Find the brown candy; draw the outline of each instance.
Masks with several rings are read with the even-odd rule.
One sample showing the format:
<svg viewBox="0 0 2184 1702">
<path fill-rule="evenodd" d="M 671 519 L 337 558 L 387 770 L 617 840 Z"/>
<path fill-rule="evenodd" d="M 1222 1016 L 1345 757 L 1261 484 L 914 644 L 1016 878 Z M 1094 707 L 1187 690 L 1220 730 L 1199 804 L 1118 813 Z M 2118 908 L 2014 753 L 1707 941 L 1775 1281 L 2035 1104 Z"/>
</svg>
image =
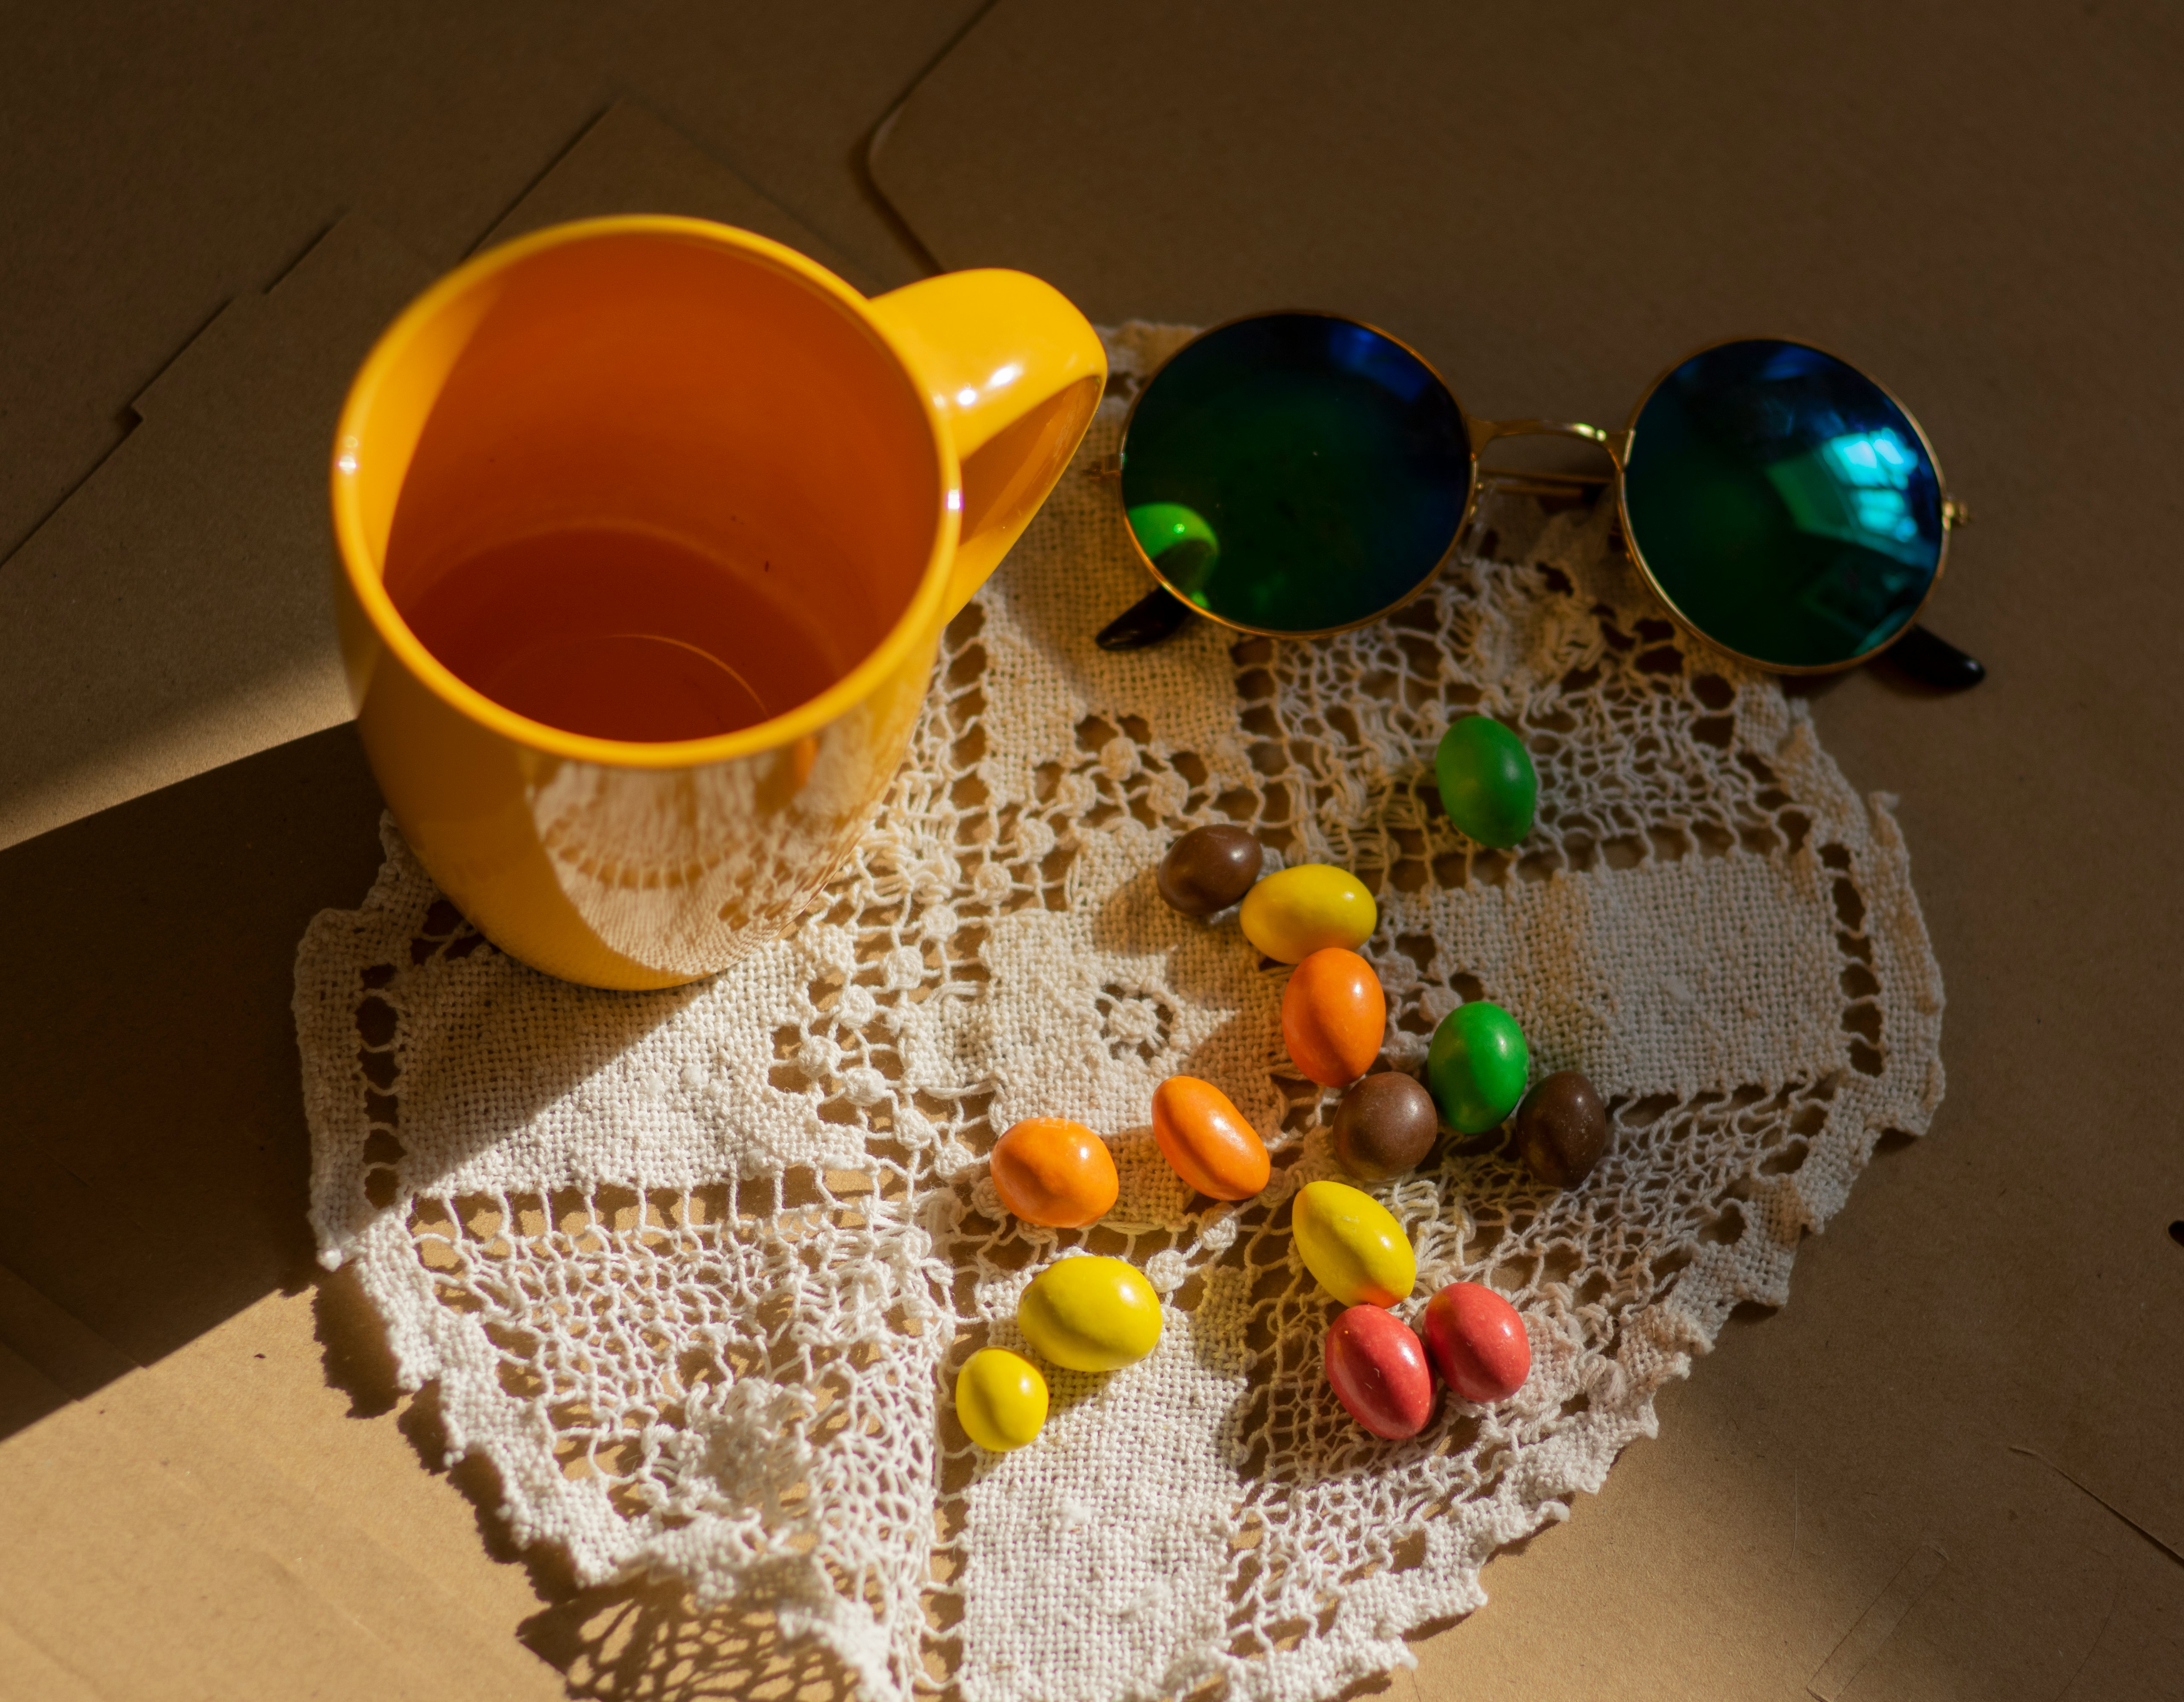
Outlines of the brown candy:
<svg viewBox="0 0 2184 1702">
<path fill-rule="evenodd" d="M 1365 1181 L 1380 1181 L 1412 1169 L 1426 1155 L 1435 1138 L 1439 1120 L 1433 1099 L 1423 1085 L 1408 1075 L 1385 1071 L 1366 1076 L 1349 1089 L 1337 1108 L 1331 1131 L 1334 1156 L 1351 1175 Z"/>
<path fill-rule="evenodd" d="M 1201 826 L 1177 839 L 1157 868 L 1156 884 L 1162 898 L 1173 909 L 1193 916 L 1210 915 L 1241 900 L 1257 878 L 1263 854 L 1256 837 L 1240 827 L 1223 824 Z"/>
<path fill-rule="evenodd" d="M 1604 1102 L 1586 1076 L 1574 1070 L 1550 1074 L 1533 1087 L 1524 1100 L 1516 1119 L 1518 1143 L 1525 1164 L 1540 1180 L 1558 1188 L 1577 1186 L 1591 1172 L 1607 1147 L 1608 1130 Z"/>
</svg>

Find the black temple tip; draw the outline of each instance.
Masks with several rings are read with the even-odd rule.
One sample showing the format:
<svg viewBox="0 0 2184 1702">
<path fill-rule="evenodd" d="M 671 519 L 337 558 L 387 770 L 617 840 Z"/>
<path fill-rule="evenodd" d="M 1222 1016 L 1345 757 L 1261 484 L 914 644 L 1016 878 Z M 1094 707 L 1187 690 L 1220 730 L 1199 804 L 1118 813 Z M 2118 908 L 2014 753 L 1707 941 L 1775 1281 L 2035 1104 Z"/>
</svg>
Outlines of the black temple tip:
<svg viewBox="0 0 2184 1702">
<path fill-rule="evenodd" d="M 1190 606 L 1163 588 L 1158 587 L 1115 619 L 1095 635 L 1095 646 L 1107 652 L 1127 652 L 1155 646 L 1173 635 L 1193 613 Z"/>
<path fill-rule="evenodd" d="M 1914 626 L 1886 652 L 1886 659 L 1908 677 L 1937 690 L 1954 692 L 1968 689 L 1981 683 L 1986 676 L 1986 669 L 1978 659 L 1943 640 L 1926 628 Z"/>
</svg>

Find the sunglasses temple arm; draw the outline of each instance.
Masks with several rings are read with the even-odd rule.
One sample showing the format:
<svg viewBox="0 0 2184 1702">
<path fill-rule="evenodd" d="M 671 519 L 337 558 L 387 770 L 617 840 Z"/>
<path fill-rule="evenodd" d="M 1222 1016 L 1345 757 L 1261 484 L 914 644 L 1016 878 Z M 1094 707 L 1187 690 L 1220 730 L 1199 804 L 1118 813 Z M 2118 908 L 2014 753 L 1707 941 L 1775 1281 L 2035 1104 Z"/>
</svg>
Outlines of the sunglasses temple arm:
<svg viewBox="0 0 2184 1702">
<path fill-rule="evenodd" d="M 1885 653 L 1888 661 L 1908 677 L 1940 691 L 1960 691 L 1980 684 L 1987 673 L 1981 662 L 1924 627 L 1914 626 Z M 1123 653 L 1150 648 L 1167 640 L 1193 616 L 1193 609 L 1163 587 L 1157 587 L 1100 631 L 1094 642 L 1103 652 Z M 1613 476 L 1563 473 L 1499 473 L 1483 471 L 1479 477 L 1481 492 L 1568 498 L 1592 494 L 1613 481 Z"/>
<path fill-rule="evenodd" d="M 1477 475 L 1479 493 L 1565 497 L 1589 496 L 1613 483 L 1615 474 L 1499 471 L 1483 470 Z"/>
<path fill-rule="evenodd" d="M 1162 587 L 1157 587 L 1105 626 L 1094 637 L 1096 647 L 1111 654 L 1149 648 L 1171 637 L 1193 616 L 1191 608 Z M 1591 494 L 1610 482 L 1610 476 L 1553 473 L 1480 472 L 1480 492 L 1570 498 Z"/>
<path fill-rule="evenodd" d="M 1914 626 L 1885 653 L 1888 660 L 1907 676 L 1938 690 L 1958 691 L 1978 685 L 1987 675 L 1981 662 L 1923 627 Z M 1123 653 L 1150 648 L 1168 639 L 1193 616 L 1188 604 L 1158 586 L 1095 635 L 1095 646 L 1108 653 Z M 1543 475 L 1491 479 L 1493 489 L 1542 495 L 1568 495 L 1605 484 L 1607 480 L 1575 476 Z"/>
<path fill-rule="evenodd" d="M 1612 432 L 1585 423 L 1533 419 L 1492 420 L 1465 416 L 1474 460 L 1490 444 L 1507 437 L 1559 437 L 1589 442 L 1606 450 L 1613 470 L 1605 473 L 1478 470 L 1476 476 L 1479 492 L 1559 497 L 1589 495 L 1613 484 L 1619 477 L 1630 450 L 1631 431 Z"/>
<path fill-rule="evenodd" d="M 1884 654 L 1890 663 L 1908 677 L 1940 691 L 1961 691 L 1980 684 L 1987 676 L 1984 664 L 1923 626 L 1914 626 Z M 1478 477 L 1480 492 L 1569 498 L 1590 495 L 1610 485 L 1619 474 L 1548 472 L 1498 472 L 1482 470 Z M 1965 524 L 1959 505 L 1952 503 L 1950 520 L 1955 526 Z M 1529 435 L 1517 431 L 1495 431 L 1493 436 Z M 1530 428 L 1537 422 L 1509 422 Z M 1613 447 L 1627 450 L 1626 442 Z"/>
<path fill-rule="evenodd" d="M 1573 438 L 1595 444 L 1607 451 L 1614 470 L 1604 473 L 1476 469 L 1476 493 L 1586 499 L 1618 480 L 1630 448 L 1631 432 L 1612 432 L 1583 423 L 1540 420 L 1490 420 L 1465 416 L 1474 459 L 1492 442 L 1504 438 L 1547 436 Z"/>
<path fill-rule="evenodd" d="M 1489 420 L 1466 415 L 1466 423 L 1474 457 L 1483 452 L 1488 445 L 1502 438 L 1542 436 L 1561 437 L 1576 439 L 1597 445 L 1605 450 L 1619 470 L 1627 459 L 1633 433 L 1630 431 L 1611 431 L 1582 422 L 1530 419 L 1504 420 Z"/>
<path fill-rule="evenodd" d="M 1152 647 L 1167 639 L 1191 618 L 1194 612 L 1187 603 L 1159 586 L 1105 626 L 1095 635 L 1094 642 L 1101 650 L 1112 653 L 1133 651 Z"/>
<path fill-rule="evenodd" d="M 1942 691 L 1959 691 L 1978 685 L 1986 677 L 1986 670 L 1980 661 L 1921 626 L 1913 626 L 1883 654 L 1885 660 L 1914 681 Z"/>
</svg>

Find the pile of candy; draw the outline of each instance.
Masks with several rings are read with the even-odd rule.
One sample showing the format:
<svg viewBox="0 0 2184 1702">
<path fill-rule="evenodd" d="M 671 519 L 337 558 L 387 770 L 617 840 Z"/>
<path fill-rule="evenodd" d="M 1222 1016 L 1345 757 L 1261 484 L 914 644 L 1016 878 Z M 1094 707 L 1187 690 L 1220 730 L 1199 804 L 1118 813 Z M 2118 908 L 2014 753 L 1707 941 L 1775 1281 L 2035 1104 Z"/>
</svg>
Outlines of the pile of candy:
<svg viewBox="0 0 2184 1702">
<path fill-rule="evenodd" d="M 1532 1172 L 1550 1187 L 1575 1187 L 1592 1171 L 1607 1144 L 1605 1103 L 1580 1072 L 1552 1073 L 1526 1092 L 1530 1058 L 1522 1028 L 1507 1010 L 1483 1000 L 1459 1005 L 1441 1021 L 1429 1048 L 1425 1086 L 1405 1073 L 1368 1073 L 1379 1056 L 1387 1022 L 1386 998 L 1372 965 L 1357 951 L 1379 924 L 1373 896 L 1350 871 L 1324 865 L 1298 865 L 1260 879 L 1262 847 L 1241 828 L 1212 825 L 1178 838 L 1157 870 L 1158 891 L 1177 911 L 1206 918 L 1237 904 L 1244 937 L 1268 958 L 1294 965 L 1281 1004 L 1281 1030 L 1290 1062 L 1309 1081 L 1346 1090 L 1329 1131 L 1335 1158 L 1359 1182 L 1384 1182 L 1423 1160 L 1444 1124 L 1466 1136 L 1492 1131 L 1516 1110 L 1518 1146 Z M 1292 1206 L 1292 1234 L 1303 1265 L 1343 1309 L 1326 1332 L 1324 1372 L 1344 1407 L 1369 1432 L 1390 1440 L 1417 1435 L 1432 1417 L 1435 1371 L 1463 1399 L 1488 1404 L 1513 1396 L 1529 1376 L 1530 1348 L 1522 1316 L 1490 1287 L 1459 1281 L 1435 1293 L 1422 1313 L 1423 1338 L 1390 1310 L 1410 1296 L 1417 1280 L 1415 1254 L 1396 1219 L 1366 1192 L 1323 1179 L 1301 1188 Z M 1018 1302 L 1017 1325 L 1029 1347 L 1052 1364 L 1090 1373 L 1113 1371 L 1146 1357 L 1161 1339 L 1162 1305 L 1148 1279 L 1123 1259 L 1084 1255 L 1060 1260 L 1029 1282 Z M 1023 1221 L 1064 1229 L 1089 1226 L 1114 1207 L 1120 1182 L 1110 1149 L 1095 1132 L 1067 1119 L 1037 1117 L 1013 1125 L 994 1146 L 990 1171 L 1002 1204 Z M 1224 1202 L 1249 1199 L 1268 1185 L 1272 1160 L 1256 1132 L 1217 1086 L 1179 1075 L 1162 1082 L 1151 1098 L 1152 1131 L 1168 1165 L 1197 1193 Z M 1436 751 L 1435 775 L 1445 809 L 1459 830 L 1487 846 L 1513 847 L 1531 830 L 1537 778 L 1521 740 L 1501 723 L 1474 715 L 1452 724 Z M 1050 1399 L 1044 1375 L 1023 1355 L 990 1346 L 971 1356 L 956 1382 L 958 1417 L 974 1443 L 999 1452 L 1028 1443 L 1045 1425 Z"/>
</svg>

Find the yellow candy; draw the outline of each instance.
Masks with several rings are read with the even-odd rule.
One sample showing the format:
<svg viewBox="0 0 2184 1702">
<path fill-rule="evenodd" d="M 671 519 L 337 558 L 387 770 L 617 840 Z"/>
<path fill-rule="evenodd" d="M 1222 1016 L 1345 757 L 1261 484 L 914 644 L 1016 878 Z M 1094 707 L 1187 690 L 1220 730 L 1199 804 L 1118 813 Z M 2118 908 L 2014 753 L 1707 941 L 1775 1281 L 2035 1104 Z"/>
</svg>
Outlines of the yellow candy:
<svg viewBox="0 0 2184 1702">
<path fill-rule="evenodd" d="M 1083 1371 L 1106 1371 L 1132 1364 L 1149 1354 L 1160 1340 L 1162 1321 L 1159 1299 L 1145 1276 L 1123 1260 L 1102 1256 L 1064 1259 L 1039 1274 L 1023 1292 L 1017 1310 L 1017 1327 L 1034 1349 L 1056 1365 Z"/>
<path fill-rule="evenodd" d="M 1295 965 L 1314 952 L 1331 946 L 1353 950 L 1368 937 L 1377 925 L 1377 906 L 1370 892 L 1350 871 L 1328 865 L 1306 864 L 1284 869 L 1259 882 L 1244 898 L 1239 919 L 1244 934 L 1266 957 Z"/>
<path fill-rule="evenodd" d="M 956 1390 L 957 1414 L 964 1430 L 978 1446 L 997 1453 L 1024 1446 L 1036 1437 L 1045 1423 L 1049 1406 L 1049 1389 L 1039 1371 L 1022 1356 L 1005 1349 L 988 1347 L 974 1354 L 960 1371 Z"/>
<path fill-rule="evenodd" d="M 1303 1262 L 1322 1287 L 1345 1305 L 1364 1304 L 1390 1307 L 1411 1292 L 1416 1282 L 1416 1256 L 1400 1224 L 1382 1205 L 1359 1189 L 1323 1179 L 1306 1185 L 1297 1195 L 1292 1211 L 1292 1232 Z"/>
</svg>

